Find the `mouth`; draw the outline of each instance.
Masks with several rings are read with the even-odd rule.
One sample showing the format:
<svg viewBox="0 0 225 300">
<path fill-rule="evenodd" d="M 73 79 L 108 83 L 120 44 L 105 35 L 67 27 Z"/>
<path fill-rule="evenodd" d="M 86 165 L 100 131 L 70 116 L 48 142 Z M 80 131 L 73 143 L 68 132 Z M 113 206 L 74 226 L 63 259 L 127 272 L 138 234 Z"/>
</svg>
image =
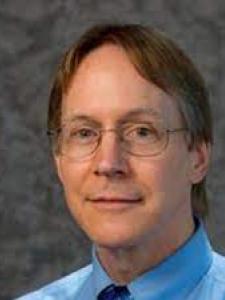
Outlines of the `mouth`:
<svg viewBox="0 0 225 300">
<path fill-rule="evenodd" d="M 93 206 L 94 207 L 99 210 L 108 210 L 117 211 L 129 209 L 136 207 L 142 203 L 144 199 L 140 198 L 136 198 L 116 197 L 99 197 L 97 198 L 87 198 L 87 201 L 91 203 Z"/>
</svg>

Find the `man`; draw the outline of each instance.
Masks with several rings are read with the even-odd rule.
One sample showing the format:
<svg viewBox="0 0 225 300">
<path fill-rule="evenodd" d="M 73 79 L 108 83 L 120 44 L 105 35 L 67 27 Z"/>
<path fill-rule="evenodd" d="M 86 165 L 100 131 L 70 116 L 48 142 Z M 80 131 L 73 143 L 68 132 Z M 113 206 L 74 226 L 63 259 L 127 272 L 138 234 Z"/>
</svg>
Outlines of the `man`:
<svg viewBox="0 0 225 300">
<path fill-rule="evenodd" d="M 66 200 L 71 213 L 81 227 L 93 242 L 93 264 L 20 299 L 27 300 L 33 299 L 50 300 L 94 299 L 177 300 L 185 299 L 194 300 L 225 300 L 225 260 L 211 249 L 202 221 L 207 212 L 207 198 L 205 188 L 205 178 L 210 158 L 212 139 L 212 130 L 209 103 L 203 80 L 191 62 L 175 44 L 162 34 L 153 29 L 131 24 L 132 25 L 104 25 L 96 26 L 84 34 L 78 42 L 65 54 L 56 75 L 50 97 L 48 121 L 48 130 L 51 140 L 58 174 L 64 188 Z"/>
</svg>

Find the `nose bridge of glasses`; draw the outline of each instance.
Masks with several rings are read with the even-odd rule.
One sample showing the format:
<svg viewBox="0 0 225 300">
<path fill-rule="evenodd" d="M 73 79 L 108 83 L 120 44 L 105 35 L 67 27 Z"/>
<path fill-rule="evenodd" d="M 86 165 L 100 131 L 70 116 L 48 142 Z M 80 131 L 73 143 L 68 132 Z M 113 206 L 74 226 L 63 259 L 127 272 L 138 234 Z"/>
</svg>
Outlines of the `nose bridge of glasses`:
<svg viewBox="0 0 225 300">
<path fill-rule="evenodd" d="M 110 133 L 115 133 L 112 135 L 109 135 L 110 136 L 108 137 L 110 141 L 112 138 L 112 136 L 113 136 L 116 141 L 120 140 L 119 141 L 123 138 L 122 137 L 121 133 L 119 129 L 120 128 L 105 128 L 107 129 L 102 129 L 100 130 L 100 134 L 99 138 L 101 141 L 102 142 L 103 137 L 106 138 L 103 136 L 107 136 L 109 132 Z"/>
<path fill-rule="evenodd" d="M 118 130 L 114 128 L 107 129 L 102 129 L 99 138 L 98 149 L 95 154 L 96 170 L 96 174 L 108 176 L 120 176 L 128 172 L 128 166 L 126 157 L 123 150 L 119 139 Z"/>
<path fill-rule="evenodd" d="M 98 147 L 99 147 L 105 152 L 106 150 L 106 153 L 113 152 L 113 155 L 117 154 L 121 151 L 121 147 L 120 146 L 122 138 L 118 129 L 116 128 L 107 128 L 109 129 L 104 129 L 100 130 L 99 140 L 98 143 Z"/>
</svg>

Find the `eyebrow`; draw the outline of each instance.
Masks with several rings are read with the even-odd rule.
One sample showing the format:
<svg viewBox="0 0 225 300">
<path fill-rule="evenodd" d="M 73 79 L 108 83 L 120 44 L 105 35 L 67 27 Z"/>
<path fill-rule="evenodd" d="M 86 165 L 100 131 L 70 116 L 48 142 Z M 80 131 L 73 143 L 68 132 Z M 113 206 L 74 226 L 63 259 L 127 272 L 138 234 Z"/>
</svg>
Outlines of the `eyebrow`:
<svg viewBox="0 0 225 300">
<path fill-rule="evenodd" d="M 131 120 L 135 120 L 137 117 L 142 116 L 153 117 L 158 120 L 162 120 L 162 117 L 160 113 L 156 110 L 150 107 L 144 107 L 140 108 L 134 109 L 130 111 L 123 116 L 119 122 L 119 123 L 123 123 Z"/>
<path fill-rule="evenodd" d="M 125 123 L 130 121 L 135 120 L 140 116 L 153 117 L 158 120 L 161 120 L 162 122 L 162 117 L 160 113 L 156 110 L 152 108 L 148 107 L 141 107 L 143 108 L 139 108 L 131 110 L 128 112 L 117 121 L 118 125 L 121 125 Z M 91 116 L 83 114 L 79 114 L 75 113 L 68 119 L 64 120 L 65 122 L 70 121 L 70 122 L 81 121 L 87 122 L 92 124 L 97 127 L 101 127 L 102 125 L 102 123 Z"/>
<path fill-rule="evenodd" d="M 74 113 L 70 118 L 64 120 L 63 123 L 70 122 L 80 121 L 83 122 L 91 123 L 96 126 L 99 127 L 101 127 L 101 122 L 100 122 L 96 120 L 92 117 L 87 115 L 82 114 L 78 114 Z"/>
</svg>

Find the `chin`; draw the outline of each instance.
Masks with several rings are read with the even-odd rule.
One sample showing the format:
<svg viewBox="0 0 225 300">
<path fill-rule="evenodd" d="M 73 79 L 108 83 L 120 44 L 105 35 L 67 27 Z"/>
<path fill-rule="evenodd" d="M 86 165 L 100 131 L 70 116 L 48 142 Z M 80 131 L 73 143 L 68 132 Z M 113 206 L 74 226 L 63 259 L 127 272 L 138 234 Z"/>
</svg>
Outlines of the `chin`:
<svg viewBox="0 0 225 300">
<path fill-rule="evenodd" d="M 120 240 L 114 241 L 116 240 L 111 241 L 101 240 L 97 240 L 93 243 L 99 248 L 103 248 L 111 250 L 125 249 L 133 247 L 135 243 L 130 242 L 132 241 L 124 240 Z"/>
<path fill-rule="evenodd" d="M 109 232 L 109 231 L 102 232 L 98 234 L 90 234 L 89 237 L 92 241 L 93 243 L 99 247 L 114 249 L 131 247 L 136 245 L 139 239 L 131 233 L 125 232 L 121 232 L 121 230 L 116 231 L 114 228 L 114 231 Z"/>
</svg>

